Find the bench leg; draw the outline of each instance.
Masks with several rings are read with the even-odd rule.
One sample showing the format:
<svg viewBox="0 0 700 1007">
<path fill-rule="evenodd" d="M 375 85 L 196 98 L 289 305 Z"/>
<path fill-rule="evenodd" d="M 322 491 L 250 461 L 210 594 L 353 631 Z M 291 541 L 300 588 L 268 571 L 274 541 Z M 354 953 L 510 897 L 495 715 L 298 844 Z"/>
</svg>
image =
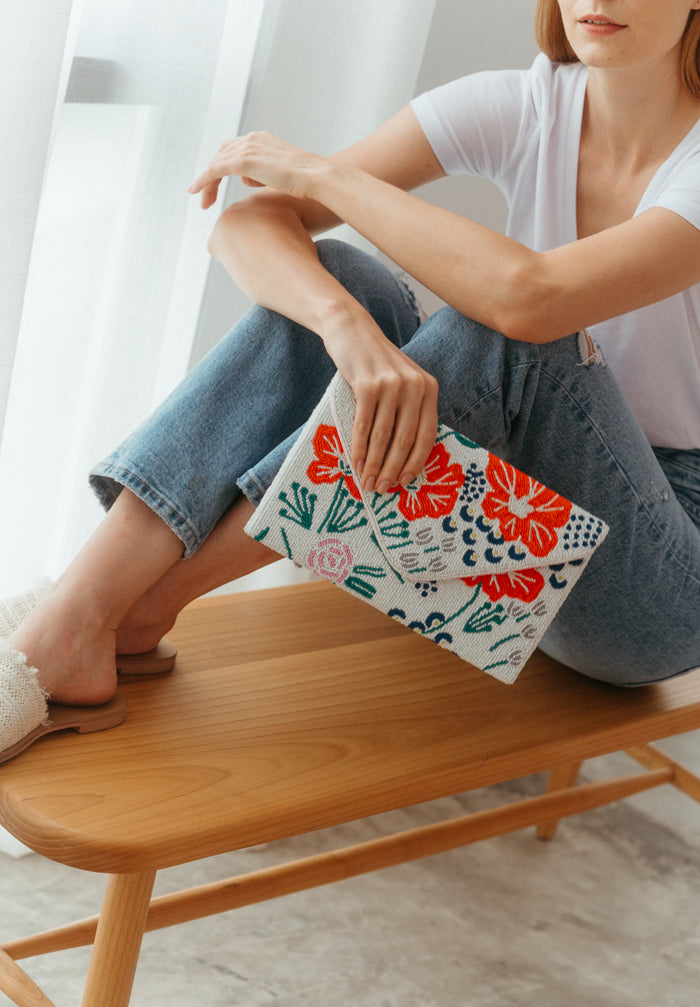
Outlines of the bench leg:
<svg viewBox="0 0 700 1007">
<path fill-rule="evenodd" d="M 570 787 L 576 783 L 582 762 L 578 761 L 574 763 L 569 763 L 553 768 L 550 772 L 547 793 Z M 536 833 L 539 838 L 545 840 L 552 839 L 556 833 L 560 819 L 552 819 L 541 823 L 537 826 Z"/>
<path fill-rule="evenodd" d="M 128 1007 L 156 872 L 149 871 L 141 874 L 129 875 L 114 875 L 109 877 L 99 921 L 82 1003 L 84 1007 Z"/>
<path fill-rule="evenodd" d="M 54 1007 L 53 1003 L 49 1000 L 30 978 L 6 953 L 0 950 L 0 990 L 7 995 L 12 1002 L 22 1007 Z"/>
<path fill-rule="evenodd" d="M 700 802 L 700 777 L 681 764 L 650 744 L 627 749 L 627 754 L 649 770 L 661 768 L 670 768 L 673 772 L 672 782 L 675 787 L 697 802 Z"/>
</svg>

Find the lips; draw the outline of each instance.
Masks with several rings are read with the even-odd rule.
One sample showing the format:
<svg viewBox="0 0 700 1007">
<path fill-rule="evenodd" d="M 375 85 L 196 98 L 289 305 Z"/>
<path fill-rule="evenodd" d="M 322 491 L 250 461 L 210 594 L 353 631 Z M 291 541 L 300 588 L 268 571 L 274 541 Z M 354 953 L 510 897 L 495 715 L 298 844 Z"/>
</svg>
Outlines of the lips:
<svg viewBox="0 0 700 1007">
<path fill-rule="evenodd" d="M 588 24 L 600 27 L 606 27 L 621 28 L 626 26 L 616 22 L 606 16 L 600 15 L 590 14 L 579 19 L 579 23 L 584 24 Z"/>
</svg>

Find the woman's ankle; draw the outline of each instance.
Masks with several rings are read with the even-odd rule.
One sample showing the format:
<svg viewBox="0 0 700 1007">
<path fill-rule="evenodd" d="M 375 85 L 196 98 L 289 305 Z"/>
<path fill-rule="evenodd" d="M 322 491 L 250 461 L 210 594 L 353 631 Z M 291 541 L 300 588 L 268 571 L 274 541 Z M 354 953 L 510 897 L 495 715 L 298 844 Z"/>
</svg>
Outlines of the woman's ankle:
<svg viewBox="0 0 700 1007">
<path fill-rule="evenodd" d="M 13 648 L 26 655 L 28 664 L 36 669 L 39 685 L 53 701 L 64 704 L 95 705 L 111 700 L 116 688 L 116 673 L 114 643 L 114 634 L 100 624 L 88 620 L 86 612 L 62 599 L 59 588 L 44 598 L 11 635 L 8 641 Z"/>
<path fill-rule="evenodd" d="M 181 609 L 187 602 L 178 603 L 175 599 L 173 593 L 166 593 L 156 586 L 145 594 L 128 612 L 118 627 L 116 635 L 116 650 L 118 654 L 134 654 L 145 653 L 156 647 L 160 641 L 172 628 Z"/>
</svg>

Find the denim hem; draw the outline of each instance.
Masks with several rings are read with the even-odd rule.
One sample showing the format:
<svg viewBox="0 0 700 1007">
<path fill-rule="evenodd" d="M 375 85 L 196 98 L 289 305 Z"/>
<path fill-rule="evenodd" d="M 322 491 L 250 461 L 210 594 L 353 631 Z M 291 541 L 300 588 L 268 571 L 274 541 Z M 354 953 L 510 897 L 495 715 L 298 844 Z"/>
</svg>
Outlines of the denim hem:
<svg viewBox="0 0 700 1007">
<path fill-rule="evenodd" d="M 201 544 L 202 539 L 186 518 L 166 499 L 153 490 L 151 486 L 133 472 L 118 465 L 102 463 L 90 472 L 89 481 L 103 507 L 108 510 L 117 498 L 122 488 L 127 488 L 151 509 L 183 543 L 185 549 L 182 558 L 188 558 L 194 554 Z M 120 488 L 115 493 L 115 487 L 104 481 L 117 484 Z"/>
<path fill-rule="evenodd" d="M 240 477 L 237 481 L 237 485 L 242 492 L 256 509 L 260 503 L 268 487 L 263 484 L 256 476 L 253 470 L 249 470 Z"/>
</svg>

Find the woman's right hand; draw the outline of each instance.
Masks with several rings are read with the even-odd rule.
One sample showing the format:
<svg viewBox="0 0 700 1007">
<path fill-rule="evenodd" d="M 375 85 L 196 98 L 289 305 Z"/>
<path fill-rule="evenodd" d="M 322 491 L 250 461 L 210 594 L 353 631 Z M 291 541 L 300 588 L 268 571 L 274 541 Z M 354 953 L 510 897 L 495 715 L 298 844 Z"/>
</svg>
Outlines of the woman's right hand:
<svg viewBox="0 0 700 1007">
<path fill-rule="evenodd" d="M 356 401 L 356 413 L 352 433 L 351 462 L 367 492 L 385 492 L 398 482 L 405 486 L 421 472 L 434 445 L 437 432 L 438 382 L 388 340 L 370 316 L 359 319 L 335 318 L 325 324 L 321 334 L 327 350 L 340 372 L 352 388 Z"/>
</svg>

